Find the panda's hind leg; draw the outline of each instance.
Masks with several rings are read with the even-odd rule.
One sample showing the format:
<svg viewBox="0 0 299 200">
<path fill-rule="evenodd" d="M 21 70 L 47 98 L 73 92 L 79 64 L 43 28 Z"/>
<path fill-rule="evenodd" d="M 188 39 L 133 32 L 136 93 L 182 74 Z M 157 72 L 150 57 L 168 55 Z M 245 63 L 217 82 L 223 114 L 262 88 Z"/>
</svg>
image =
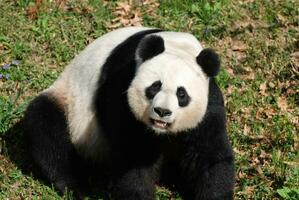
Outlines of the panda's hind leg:
<svg viewBox="0 0 299 200">
<path fill-rule="evenodd" d="M 42 94 L 30 103 L 25 114 L 24 123 L 24 133 L 27 140 L 29 149 L 33 160 L 44 176 L 52 183 L 53 183 L 60 192 L 64 193 L 66 188 L 73 190 L 76 194 L 79 182 L 76 176 L 76 170 L 80 162 L 76 159 L 79 159 L 69 137 L 66 118 L 64 112 L 55 99 L 48 94 Z"/>
</svg>

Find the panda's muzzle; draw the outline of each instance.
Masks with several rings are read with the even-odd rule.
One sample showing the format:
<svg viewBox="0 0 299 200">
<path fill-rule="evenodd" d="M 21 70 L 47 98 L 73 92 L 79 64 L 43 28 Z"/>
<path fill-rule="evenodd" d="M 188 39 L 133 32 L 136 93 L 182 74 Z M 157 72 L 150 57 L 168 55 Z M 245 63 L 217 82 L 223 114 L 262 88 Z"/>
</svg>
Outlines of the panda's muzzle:
<svg viewBox="0 0 299 200">
<path fill-rule="evenodd" d="M 154 107 L 152 110 L 152 115 L 150 119 L 151 124 L 155 129 L 164 130 L 168 129 L 171 125 L 172 123 L 169 121 L 171 117 L 172 113 L 172 111 L 166 108 L 158 107 Z"/>
<path fill-rule="evenodd" d="M 150 120 L 153 126 L 157 128 L 164 129 L 169 128 L 167 127 L 171 126 L 171 123 L 170 123 L 163 121 L 151 118 Z"/>
</svg>

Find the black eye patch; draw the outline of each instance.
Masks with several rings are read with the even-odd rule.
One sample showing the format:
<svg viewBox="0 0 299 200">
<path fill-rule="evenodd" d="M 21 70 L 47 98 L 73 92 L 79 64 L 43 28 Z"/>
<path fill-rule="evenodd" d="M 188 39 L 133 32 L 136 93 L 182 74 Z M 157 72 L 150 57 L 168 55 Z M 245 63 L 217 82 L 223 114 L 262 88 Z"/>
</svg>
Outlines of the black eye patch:
<svg viewBox="0 0 299 200">
<path fill-rule="evenodd" d="M 178 99 L 178 102 L 180 107 L 184 107 L 188 105 L 190 101 L 190 97 L 189 97 L 187 92 L 184 87 L 178 87 L 177 90 L 176 94 Z"/>
<path fill-rule="evenodd" d="M 152 85 L 146 88 L 145 93 L 146 97 L 151 100 L 151 99 L 155 98 L 154 97 L 161 89 L 162 84 L 161 81 L 155 81 Z"/>
</svg>

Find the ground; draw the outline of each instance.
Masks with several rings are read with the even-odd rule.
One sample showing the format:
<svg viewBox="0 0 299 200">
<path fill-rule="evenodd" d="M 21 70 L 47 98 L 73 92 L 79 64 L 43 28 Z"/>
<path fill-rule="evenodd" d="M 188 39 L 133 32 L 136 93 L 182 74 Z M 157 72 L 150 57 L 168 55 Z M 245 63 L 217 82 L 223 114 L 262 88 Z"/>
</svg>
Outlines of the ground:
<svg viewBox="0 0 299 200">
<path fill-rule="evenodd" d="M 224 94 L 228 118 L 227 122 L 229 137 L 235 153 L 236 169 L 235 199 L 299 199 L 299 155 L 298 151 L 299 99 L 299 2 L 295 0 L 244 0 L 196 1 L 188 0 L 158 1 L 154 0 L 132 1 L 70 0 L 1 0 L 0 11 L 0 199 L 71 199 L 71 192 L 61 198 L 51 186 L 32 174 L 32 165 L 26 154 L 22 134 L 21 120 L 25 109 L 31 99 L 54 81 L 70 60 L 88 44 L 96 38 L 113 29 L 124 26 L 139 25 L 158 27 L 166 30 L 191 32 L 207 47 L 213 47 L 221 55 L 223 68 L 217 79 Z M 179 195 L 174 191 L 157 186 L 157 199 L 180 199 Z M 89 199 L 105 198 L 106 194 L 102 192 L 98 195 L 89 196 Z"/>
</svg>

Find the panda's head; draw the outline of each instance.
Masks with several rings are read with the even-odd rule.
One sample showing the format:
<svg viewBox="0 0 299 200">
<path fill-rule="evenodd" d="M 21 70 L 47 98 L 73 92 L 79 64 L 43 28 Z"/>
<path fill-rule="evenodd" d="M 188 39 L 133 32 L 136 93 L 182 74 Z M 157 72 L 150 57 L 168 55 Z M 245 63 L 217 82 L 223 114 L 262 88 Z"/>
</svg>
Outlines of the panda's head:
<svg viewBox="0 0 299 200">
<path fill-rule="evenodd" d="M 130 108 L 136 118 L 140 121 L 144 123 L 158 134 L 166 133 L 171 134 L 183 132 L 196 127 L 202 120 L 206 112 L 208 100 L 209 77 L 217 76 L 220 66 L 220 62 L 217 54 L 212 49 L 201 49 L 199 43 L 192 45 L 200 48 L 191 49 L 192 44 L 183 44 L 179 37 L 177 41 L 168 41 L 163 37 L 156 35 L 150 35 L 142 39 L 137 49 L 136 58 L 138 67 L 136 74 L 129 87 L 128 92 L 128 100 Z"/>
</svg>

